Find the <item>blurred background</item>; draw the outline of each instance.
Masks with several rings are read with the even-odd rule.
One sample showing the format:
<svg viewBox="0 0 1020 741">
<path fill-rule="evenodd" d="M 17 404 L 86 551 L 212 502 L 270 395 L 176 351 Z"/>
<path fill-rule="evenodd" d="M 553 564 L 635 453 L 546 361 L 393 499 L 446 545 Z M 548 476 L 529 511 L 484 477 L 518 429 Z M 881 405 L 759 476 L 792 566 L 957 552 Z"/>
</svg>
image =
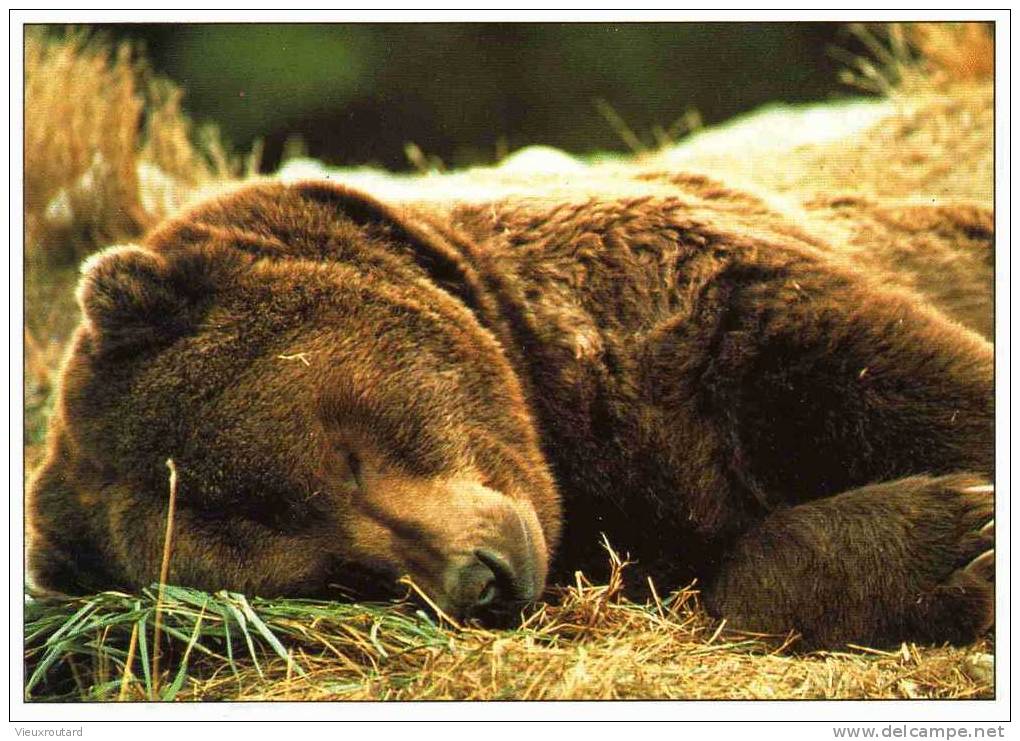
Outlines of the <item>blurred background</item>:
<svg viewBox="0 0 1020 741">
<path fill-rule="evenodd" d="M 698 126 L 714 124 L 772 101 L 807 102 L 861 94 L 838 83 L 839 51 L 864 52 L 843 23 L 363 24 L 129 24 L 96 26 L 114 40 L 139 41 L 155 72 L 173 80 L 185 91 L 184 108 L 196 122 L 216 122 L 229 149 L 245 153 L 261 141 L 261 170 L 275 171 L 284 153 L 306 153 L 333 165 L 375 165 L 392 170 L 490 163 L 521 146 L 544 143 L 582 156 L 597 151 L 634 151 L 674 141 Z"/>
</svg>

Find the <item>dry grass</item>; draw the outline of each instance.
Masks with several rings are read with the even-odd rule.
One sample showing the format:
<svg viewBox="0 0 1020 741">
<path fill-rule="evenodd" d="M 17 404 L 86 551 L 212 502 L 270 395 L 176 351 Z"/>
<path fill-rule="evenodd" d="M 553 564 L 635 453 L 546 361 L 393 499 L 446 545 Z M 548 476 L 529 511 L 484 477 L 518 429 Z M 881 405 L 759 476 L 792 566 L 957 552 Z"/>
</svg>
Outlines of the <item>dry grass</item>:
<svg viewBox="0 0 1020 741">
<path fill-rule="evenodd" d="M 993 696 L 989 640 L 967 648 L 905 646 L 889 651 L 849 647 L 845 650 L 798 654 L 796 637 L 748 635 L 732 631 L 702 612 L 694 589 L 682 589 L 642 605 L 626 600 L 620 591 L 628 569 L 612 554 L 611 578 L 606 585 L 592 585 L 579 574 L 574 585 L 554 591 L 518 630 L 500 631 L 440 624 L 413 605 L 349 605 L 301 600 L 263 600 L 227 593 L 210 594 L 171 585 L 155 586 L 140 595 L 107 593 L 63 601 L 33 601 L 26 604 L 26 696 L 32 700 L 237 700 L 736 698 L 972 698 Z M 80 30 L 58 37 L 36 28 L 26 38 L 26 348 L 26 459 L 29 472 L 38 460 L 61 350 L 78 317 L 72 298 L 75 261 L 104 244 L 133 239 L 200 188 L 240 172 L 209 130 L 197 131 L 180 111 L 181 92 L 167 82 L 154 79 L 131 46 L 114 48 Z M 860 29 L 881 48 L 868 61 L 850 63 L 856 82 L 896 94 L 921 80 L 931 91 L 988 77 L 991 41 L 984 26 Z M 861 162 L 887 165 L 890 146 L 909 152 L 909 137 L 930 137 L 910 146 L 930 158 L 978 127 L 963 158 L 946 156 L 956 176 L 923 171 L 880 180 L 901 189 L 941 177 L 955 189 L 970 187 L 981 198 L 990 169 L 990 107 L 980 91 L 935 103 L 942 116 L 904 112 L 902 129 L 887 132 L 888 141 L 867 141 L 843 171 L 834 165 L 828 184 L 859 183 Z M 758 169 L 782 173 L 791 163 L 758 162 Z M 892 75 L 883 54 L 902 48 Z M 159 642 L 162 659 L 153 662 L 154 640 Z"/>
<path fill-rule="evenodd" d="M 42 27 L 28 27 L 25 40 L 25 178 L 26 252 L 30 259 L 58 260 L 80 259 L 100 245 L 133 238 L 168 214 L 190 189 L 236 175 L 240 169 L 228 160 L 212 128 L 196 130 L 181 110 L 181 91 L 168 81 L 153 77 L 130 43 L 115 47 L 83 30 L 72 29 L 58 35 Z"/>
<path fill-rule="evenodd" d="M 762 636 L 731 631 L 701 611 L 695 590 L 681 589 L 660 600 L 638 605 L 620 596 L 627 568 L 610 550 L 612 569 L 608 585 L 594 586 L 578 575 L 576 585 L 558 590 L 515 631 L 446 627 L 408 603 L 396 605 L 350 605 L 302 600 L 259 600 L 224 592 L 212 594 L 166 585 L 161 603 L 164 673 L 154 675 L 152 627 L 156 608 L 156 586 L 139 597 L 109 593 L 64 602 L 32 603 L 26 627 L 30 699 L 143 700 L 154 697 L 167 700 L 460 700 L 884 698 L 979 698 L 992 696 L 987 642 L 968 648 L 922 648 L 906 644 L 891 652 L 856 648 L 796 655 L 796 637 Z"/>
<path fill-rule="evenodd" d="M 912 95 L 951 88 L 991 78 L 994 72 L 994 40 L 991 23 L 899 23 L 877 24 L 852 23 L 846 28 L 868 51 L 867 55 L 853 55 L 840 48 L 831 49 L 831 54 L 845 64 L 839 78 L 846 84 L 879 95 Z"/>
<path fill-rule="evenodd" d="M 24 402 L 25 406 L 25 428 L 24 437 L 26 470 L 30 471 L 41 461 L 44 436 L 49 415 L 54 399 L 60 364 L 66 342 L 78 320 L 78 310 L 74 300 L 74 289 L 77 273 L 75 266 L 53 266 L 43 269 L 29 267 L 26 273 L 25 288 L 26 321 L 23 333 L 24 342 L 25 382 Z"/>
<path fill-rule="evenodd" d="M 951 24 L 913 24 L 908 27 L 908 32 L 919 53 L 927 80 L 932 84 L 939 86 L 963 81 L 968 82 L 991 79 L 994 74 L 994 39 L 991 23 L 955 23 Z"/>
</svg>

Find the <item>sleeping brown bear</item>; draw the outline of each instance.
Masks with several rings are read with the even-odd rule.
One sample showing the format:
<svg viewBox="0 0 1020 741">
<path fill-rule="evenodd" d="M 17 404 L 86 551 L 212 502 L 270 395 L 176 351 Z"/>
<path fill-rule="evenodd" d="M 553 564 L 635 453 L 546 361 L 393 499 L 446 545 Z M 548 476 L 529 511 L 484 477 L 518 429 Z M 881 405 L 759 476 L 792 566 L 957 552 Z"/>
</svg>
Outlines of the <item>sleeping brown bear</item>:
<svg viewBox="0 0 1020 741">
<path fill-rule="evenodd" d="M 266 595 L 384 596 L 405 573 L 451 615 L 496 619 L 541 596 L 544 584 L 604 565 L 601 534 L 664 587 L 699 579 L 709 609 L 750 630 L 799 631 L 807 644 L 973 641 L 993 619 L 993 354 L 989 341 L 853 260 L 843 246 L 816 235 L 759 200 L 704 178 L 596 168 L 583 174 L 516 183 L 511 177 L 459 201 L 431 193 L 386 202 L 332 182 L 259 183 L 216 198 L 157 228 L 141 245 L 108 249 L 86 263 L 78 294 L 84 317 L 67 355 L 45 463 L 29 485 L 30 569 L 36 588 L 61 592 L 143 587 L 158 577 L 167 502 L 167 458 L 174 459 L 180 478 L 171 582 Z"/>
</svg>

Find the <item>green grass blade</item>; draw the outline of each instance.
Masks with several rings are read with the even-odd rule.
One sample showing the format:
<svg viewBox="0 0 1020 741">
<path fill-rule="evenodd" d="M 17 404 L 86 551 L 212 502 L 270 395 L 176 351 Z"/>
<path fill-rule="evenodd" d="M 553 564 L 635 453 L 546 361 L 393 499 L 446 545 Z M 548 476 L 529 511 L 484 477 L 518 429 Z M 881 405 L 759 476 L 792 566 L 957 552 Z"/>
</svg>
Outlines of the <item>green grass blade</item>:
<svg viewBox="0 0 1020 741">
<path fill-rule="evenodd" d="M 59 641 L 63 635 L 75 627 L 79 621 L 84 620 L 88 613 L 94 609 L 98 601 L 96 598 L 88 602 L 78 610 L 52 635 L 46 641 L 46 645 L 52 645 Z"/>
<path fill-rule="evenodd" d="M 86 698 L 90 698 L 94 701 L 105 702 L 109 702 L 119 691 L 121 679 L 114 679 L 91 687 Z"/>
<path fill-rule="evenodd" d="M 153 694 L 152 678 L 149 660 L 149 653 L 147 644 L 146 631 L 147 615 L 143 615 L 138 624 L 138 650 L 141 660 L 146 691 L 146 697 L 152 698 Z"/>
<path fill-rule="evenodd" d="M 224 605 L 234 618 L 243 634 L 246 642 L 256 670 L 260 678 L 265 678 L 257 658 L 253 641 L 247 627 L 247 621 L 241 611 L 229 601 L 225 601 Z"/>
<path fill-rule="evenodd" d="M 59 659 L 66 655 L 66 649 L 71 645 L 69 642 L 49 646 L 43 658 L 33 672 L 26 685 L 25 690 L 26 698 L 30 695 L 35 686 L 40 682 L 53 664 Z"/>
<path fill-rule="evenodd" d="M 379 641 L 378 636 L 379 629 L 382 621 L 377 618 L 373 623 L 369 633 L 369 637 L 372 644 L 384 659 L 389 658 L 389 655 Z"/>
<path fill-rule="evenodd" d="M 164 595 L 165 599 L 171 599 L 181 603 L 192 606 L 201 610 L 204 606 L 208 609 L 209 602 L 215 599 L 213 596 L 203 591 L 174 585 L 166 585 Z"/>
<path fill-rule="evenodd" d="M 103 616 L 93 616 L 97 619 L 89 621 L 82 620 L 73 628 L 65 632 L 62 638 L 69 639 L 74 638 L 86 633 L 91 633 L 99 631 L 108 626 L 113 626 L 123 624 L 133 624 L 139 614 L 133 611 L 124 613 L 114 613 Z"/>
<path fill-rule="evenodd" d="M 223 625 L 225 636 L 225 644 L 228 663 L 235 677 L 240 676 L 235 662 L 233 653 L 232 638 L 230 630 L 230 625 L 229 614 L 227 610 L 223 609 L 221 604 L 221 614 L 224 620 Z"/>
<path fill-rule="evenodd" d="M 169 627 L 165 626 L 161 626 L 164 633 L 177 640 L 182 643 L 187 644 L 190 640 L 189 634 L 173 627 Z M 200 643 L 195 646 L 196 650 L 205 655 L 217 659 L 224 659 L 221 655 Z"/>
<path fill-rule="evenodd" d="M 192 650 L 197 643 L 204 614 L 204 605 L 203 611 L 197 619 L 190 639 L 187 646 L 176 675 L 172 683 L 162 691 L 162 700 L 167 701 L 172 701 L 176 696 L 180 690 L 187 675 L 189 660 Z"/>
<path fill-rule="evenodd" d="M 300 676 L 306 676 L 303 668 L 298 665 L 288 653 L 279 640 L 258 616 L 248 602 L 244 595 L 236 594 L 235 596 L 239 601 L 247 619 L 270 645 L 277 654 L 279 656 L 289 663 L 292 663 L 294 668 Z"/>
</svg>

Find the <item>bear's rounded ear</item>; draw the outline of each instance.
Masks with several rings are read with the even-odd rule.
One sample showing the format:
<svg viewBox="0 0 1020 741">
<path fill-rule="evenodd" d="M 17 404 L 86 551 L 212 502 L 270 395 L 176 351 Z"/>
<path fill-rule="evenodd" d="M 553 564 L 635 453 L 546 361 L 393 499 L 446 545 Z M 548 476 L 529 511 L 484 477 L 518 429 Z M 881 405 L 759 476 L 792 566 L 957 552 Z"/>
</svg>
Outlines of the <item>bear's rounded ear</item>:
<svg viewBox="0 0 1020 741">
<path fill-rule="evenodd" d="M 93 255 L 82 264 L 77 296 L 84 317 L 96 340 L 103 349 L 131 346 L 156 340 L 167 340 L 185 333 L 194 323 L 197 310 L 211 291 L 211 275 L 200 270 L 193 260 L 164 256 L 134 245 L 111 247 Z"/>
</svg>

